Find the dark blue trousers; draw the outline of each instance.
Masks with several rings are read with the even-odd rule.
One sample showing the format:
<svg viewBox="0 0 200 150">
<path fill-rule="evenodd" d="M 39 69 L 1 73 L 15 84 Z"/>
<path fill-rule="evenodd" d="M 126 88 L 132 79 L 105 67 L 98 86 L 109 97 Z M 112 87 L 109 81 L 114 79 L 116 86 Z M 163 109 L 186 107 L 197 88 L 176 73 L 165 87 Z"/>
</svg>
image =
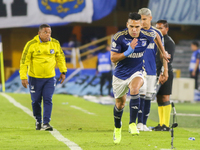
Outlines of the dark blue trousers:
<svg viewBox="0 0 200 150">
<path fill-rule="evenodd" d="M 37 121 L 38 122 L 42 123 L 41 106 L 41 102 L 43 98 L 43 122 L 44 124 L 49 123 L 51 119 L 52 105 L 52 97 L 55 89 L 56 81 L 55 77 L 49 78 L 38 78 L 30 77 L 29 75 L 29 87 L 32 101 L 32 105 L 33 113 L 34 116 Z"/>
</svg>

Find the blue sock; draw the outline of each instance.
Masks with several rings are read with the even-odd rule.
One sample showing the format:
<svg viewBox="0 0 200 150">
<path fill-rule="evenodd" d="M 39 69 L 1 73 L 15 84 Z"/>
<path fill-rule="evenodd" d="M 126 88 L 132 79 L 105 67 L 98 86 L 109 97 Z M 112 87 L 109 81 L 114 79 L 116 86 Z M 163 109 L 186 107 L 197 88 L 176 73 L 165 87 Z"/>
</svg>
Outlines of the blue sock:
<svg viewBox="0 0 200 150">
<path fill-rule="evenodd" d="M 143 123 L 145 126 L 150 112 L 151 102 L 151 98 L 150 97 L 146 97 L 144 104 L 144 109 L 143 113 L 144 111 L 143 116 Z"/>
<path fill-rule="evenodd" d="M 114 109 L 114 117 L 115 127 L 117 128 L 121 128 L 121 120 L 123 112 L 123 109 L 118 109 L 115 104 Z"/>
<path fill-rule="evenodd" d="M 130 110 L 130 120 L 129 124 L 137 122 L 136 121 L 136 120 L 138 113 L 139 106 L 140 102 L 140 98 L 139 94 L 135 94 L 137 95 L 131 95 L 131 99 L 129 104 Z"/>
<path fill-rule="evenodd" d="M 145 95 L 140 95 L 140 105 L 138 113 L 138 123 L 143 123 L 143 115 L 144 107 Z"/>
</svg>

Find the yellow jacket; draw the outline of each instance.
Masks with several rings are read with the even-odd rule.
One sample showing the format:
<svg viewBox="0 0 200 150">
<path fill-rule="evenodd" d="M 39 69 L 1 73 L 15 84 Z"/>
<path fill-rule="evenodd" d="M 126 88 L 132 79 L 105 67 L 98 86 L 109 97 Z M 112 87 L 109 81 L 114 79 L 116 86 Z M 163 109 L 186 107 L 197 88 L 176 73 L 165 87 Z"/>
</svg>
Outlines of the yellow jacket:
<svg viewBox="0 0 200 150">
<path fill-rule="evenodd" d="M 50 41 L 46 42 L 41 42 L 39 36 L 40 35 L 36 35 L 32 40 L 28 41 L 24 48 L 21 59 L 20 64 L 20 72 L 19 70 L 20 75 L 20 79 L 27 79 L 27 70 L 29 76 L 37 78 L 50 78 L 55 76 L 55 67 L 56 63 L 59 68 L 60 72 L 67 72 L 65 57 L 63 52 L 58 41 L 54 38 L 50 38 Z"/>
</svg>

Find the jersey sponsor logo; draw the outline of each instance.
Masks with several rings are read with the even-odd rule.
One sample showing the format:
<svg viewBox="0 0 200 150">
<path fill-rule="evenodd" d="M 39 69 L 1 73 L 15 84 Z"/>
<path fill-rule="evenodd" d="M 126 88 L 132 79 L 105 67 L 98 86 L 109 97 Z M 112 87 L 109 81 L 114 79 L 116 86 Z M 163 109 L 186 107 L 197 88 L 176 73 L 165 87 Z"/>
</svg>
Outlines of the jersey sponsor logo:
<svg viewBox="0 0 200 150">
<path fill-rule="evenodd" d="M 141 38 L 140 41 L 145 40 L 146 41 L 148 39 L 145 39 Z"/>
<path fill-rule="evenodd" d="M 116 44 L 117 45 L 113 40 L 112 44 L 112 47 L 115 48 L 116 48 Z"/>
<path fill-rule="evenodd" d="M 146 46 L 147 42 L 148 41 L 142 41 L 142 46 Z"/>
<path fill-rule="evenodd" d="M 118 51 L 118 49 L 113 48 L 110 50 L 117 51 Z"/>
<path fill-rule="evenodd" d="M 50 49 L 50 54 L 54 54 L 55 53 L 54 49 Z"/>
<path fill-rule="evenodd" d="M 155 43 L 150 43 L 147 48 L 148 49 L 154 49 L 155 45 Z"/>
<path fill-rule="evenodd" d="M 33 84 L 32 86 L 31 84 L 31 90 L 35 89 L 34 88 Z"/>
<path fill-rule="evenodd" d="M 49 14 L 59 16 L 61 18 L 63 18 L 70 14 L 74 14 L 77 13 L 82 12 L 86 5 L 85 2 L 85 0 L 38 0 L 38 4 L 41 11 L 45 14 Z"/>
<path fill-rule="evenodd" d="M 132 58 L 139 58 L 143 57 L 144 52 L 139 52 L 141 53 L 132 53 L 127 57 Z"/>
<path fill-rule="evenodd" d="M 125 40 L 131 40 L 132 42 L 132 39 L 129 39 L 125 38 Z"/>
</svg>

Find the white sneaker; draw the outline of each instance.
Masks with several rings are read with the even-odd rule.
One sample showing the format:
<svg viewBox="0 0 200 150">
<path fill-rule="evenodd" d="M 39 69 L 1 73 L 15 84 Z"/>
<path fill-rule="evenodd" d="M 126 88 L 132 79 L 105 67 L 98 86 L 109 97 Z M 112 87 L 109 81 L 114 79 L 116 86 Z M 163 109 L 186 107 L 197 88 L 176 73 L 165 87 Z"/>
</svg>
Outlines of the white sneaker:
<svg viewBox="0 0 200 150">
<path fill-rule="evenodd" d="M 145 125 L 143 125 L 143 131 L 153 131 L 150 129 Z"/>
<path fill-rule="evenodd" d="M 143 123 L 138 123 L 137 125 L 137 129 L 140 131 L 143 131 Z"/>
</svg>

